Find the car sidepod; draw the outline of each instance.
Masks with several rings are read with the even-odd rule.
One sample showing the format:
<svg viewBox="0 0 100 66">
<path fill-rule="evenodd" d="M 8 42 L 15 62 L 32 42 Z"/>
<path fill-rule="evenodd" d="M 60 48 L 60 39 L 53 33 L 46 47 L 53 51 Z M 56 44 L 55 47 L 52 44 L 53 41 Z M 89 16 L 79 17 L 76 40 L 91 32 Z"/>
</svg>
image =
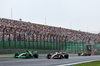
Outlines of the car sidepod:
<svg viewBox="0 0 100 66">
<path fill-rule="evenodd" d="M 63 59 L 64 58 L 62 54 L 57 54 L 52 58 L 57 59 Z"/>
</svg>

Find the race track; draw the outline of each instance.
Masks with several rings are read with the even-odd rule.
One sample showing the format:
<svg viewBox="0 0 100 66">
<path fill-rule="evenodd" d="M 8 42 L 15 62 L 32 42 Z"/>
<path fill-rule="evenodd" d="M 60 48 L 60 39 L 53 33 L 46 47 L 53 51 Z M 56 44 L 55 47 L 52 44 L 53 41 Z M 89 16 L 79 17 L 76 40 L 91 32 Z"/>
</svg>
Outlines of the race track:
<svg viewBox="0 0 100 66">
<path fill-rule="evenodd" d="M 0 66 L 57 66 L 61 65 L 66 64 L 74 63 L 87 61 L 100 59 L 100 56 L 73 56 L 68 59 L 46 59 L 45 57 L 41 57 L 37 59 L 33 58 L 27 59 L 19 58 L 15 59 L 17 58 L 0 58 Z"/>
</svg>

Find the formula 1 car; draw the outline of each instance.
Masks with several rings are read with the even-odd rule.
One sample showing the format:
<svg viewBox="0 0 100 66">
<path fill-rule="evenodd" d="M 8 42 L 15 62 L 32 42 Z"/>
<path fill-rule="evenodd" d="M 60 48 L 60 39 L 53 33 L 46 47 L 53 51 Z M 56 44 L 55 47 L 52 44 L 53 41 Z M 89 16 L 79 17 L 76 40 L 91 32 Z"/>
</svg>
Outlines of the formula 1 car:
<svg viewBox="0 0 100 66">
<path fill-rule="evenodd" d="M 16 58 L 33 58 L 31 57 L 38 58 L 39 56 L 39 54 L 37 54 L 37 51 L 32 51 L 34 52 L 29 51 L 25 51 L 27 52 L 19 54 L 17 53 L 13 54 L 13 57 Z"/>
<path fill-rule="evenodd" d="M 68 54 L 65 52 L 57 52 L 54 54 L 48 54 L 46 58 L 49 59 L 65 59 L 63 58 L 68 59 L 69 58 L 69 54 Z"/>
<path fill-rule="evenodd" d="M 78 53 L 78 56 L 91 56 L 91 53 L 84 52 L 82 53 Z"/>
</svg>

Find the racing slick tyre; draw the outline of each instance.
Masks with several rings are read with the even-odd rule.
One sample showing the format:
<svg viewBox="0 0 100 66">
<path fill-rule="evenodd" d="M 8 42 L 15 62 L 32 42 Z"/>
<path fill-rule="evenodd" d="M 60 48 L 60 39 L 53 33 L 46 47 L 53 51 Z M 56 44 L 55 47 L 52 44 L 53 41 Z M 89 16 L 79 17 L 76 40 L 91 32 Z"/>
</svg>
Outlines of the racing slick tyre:
<svg viewBox="0 0 100 66">
<path fill-rule="evenodd" d="M 15 52 L 15 58 L 19 58 L 17 57 L 16 56 L 20 56 L 18 55 L 20 54 L 16 53 Z"/>
<path fill-rule="evenodd" d="M 50 59 L 52 55 L 50 54 L 48 54 L 47 57 L 47 59 Z"/>
<path fill-rule="evenodd" d="M 78 53 L 78 56 L 81 56 L 81 53 Z"/>
<path fill-rule="evenodd" d="M 69 54 L 65 54 L 64 57 L 66 59 L 70 58 L 69 57 Z"/>
<path fill-rule="evenodd" d="M 89 53 L 88 56 L 91 56 L 91 53 Z"/>
<path fill-rule="evenodd" d="M 33 54 L 34 58 L 38 58 L 38 54 Z"/>
</svg>

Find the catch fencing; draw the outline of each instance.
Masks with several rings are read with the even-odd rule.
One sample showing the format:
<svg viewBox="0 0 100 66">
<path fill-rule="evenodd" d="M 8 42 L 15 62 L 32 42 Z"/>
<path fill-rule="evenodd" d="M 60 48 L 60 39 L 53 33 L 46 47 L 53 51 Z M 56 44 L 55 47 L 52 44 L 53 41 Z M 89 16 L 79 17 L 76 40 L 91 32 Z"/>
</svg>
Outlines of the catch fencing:
<svg viewBox="0 0 100 66">
<path fill-rule="evenodd" d="M 2 32 L 2 35 L 0 37 L 1 41 L 0 39 L 0 50 L 7 49 L 13 50 L 18 49 L 27 49 L 40 50 L 44 50 L 59 51 L 65 51 L 69 53 L 77 53 L 86 51 L 86 43 L 82 42 L 71 42 L 67 41 L 67 36 L 62 35 L 64 36 L 52 34 L 50 33 L 47 34 L 43 33 L 38 32 L 40 31 L 32 30 L 27 30 L 18 28 L 14 28 L 10 27 L 12 28 L 7 28 L 5 27 Z M 1 54 L 3 52 L 2 50 Z"/>
</svg>

